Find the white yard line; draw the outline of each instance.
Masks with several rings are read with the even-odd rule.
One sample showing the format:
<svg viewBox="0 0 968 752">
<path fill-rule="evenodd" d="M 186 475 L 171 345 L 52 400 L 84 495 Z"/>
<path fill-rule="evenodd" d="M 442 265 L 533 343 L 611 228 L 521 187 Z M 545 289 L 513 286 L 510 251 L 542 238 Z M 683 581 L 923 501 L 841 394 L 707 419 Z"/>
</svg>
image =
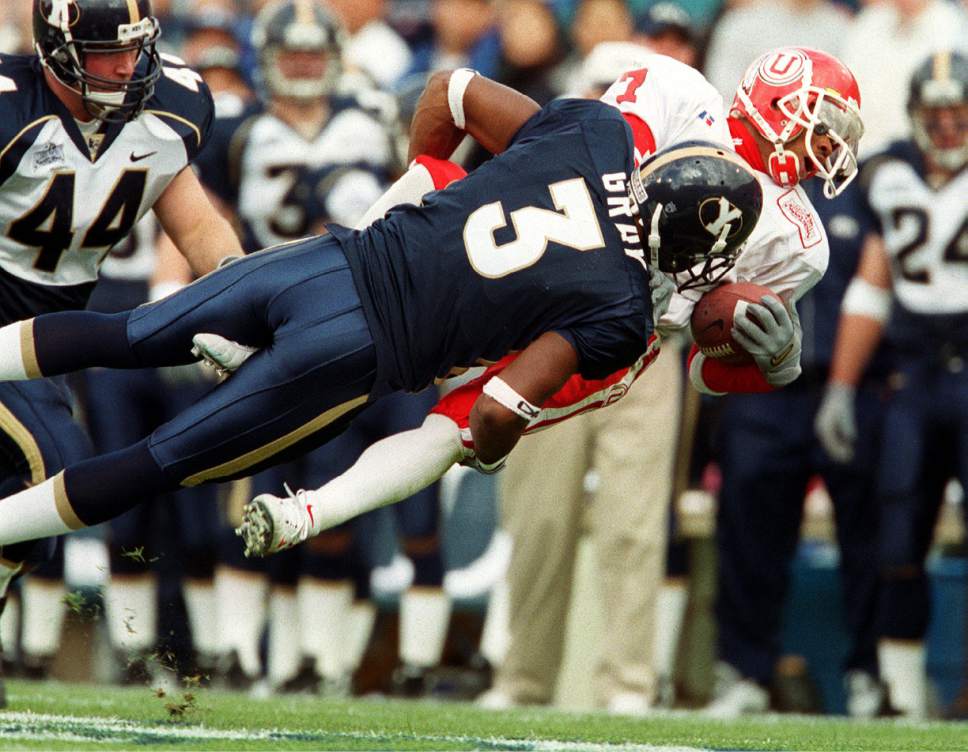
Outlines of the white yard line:
<svg viewBox="0 0 968 752">
<path fill-rule="evenodd" d="M 236 741 L 285 740 L 323 743 L 343 740 L 366 741 L 421 740 L 433 743 L 452 743 L 471 744 L 486 749 L 505 749 L 541 752 L 545 750 L 587 750 L 597 752 L 704 752 L 698 748 L 634 744 L 618 744 L 490 737 L 350 732 L 303 731 L 284 729 L 270 729 L 251 731 L 209 728 L 203 725 L 181 726 L 158 724 L 141 724 L 112 717 L 58 715 L 23 712 L 0 713 L 0 740 L 49 741 L 66 741 L 79 743 L 126 743 L 138 736 L 142 741 L 147 737 L 160 743 L 191 740 L 204 741 L 227 740 Z"/>
</svg>

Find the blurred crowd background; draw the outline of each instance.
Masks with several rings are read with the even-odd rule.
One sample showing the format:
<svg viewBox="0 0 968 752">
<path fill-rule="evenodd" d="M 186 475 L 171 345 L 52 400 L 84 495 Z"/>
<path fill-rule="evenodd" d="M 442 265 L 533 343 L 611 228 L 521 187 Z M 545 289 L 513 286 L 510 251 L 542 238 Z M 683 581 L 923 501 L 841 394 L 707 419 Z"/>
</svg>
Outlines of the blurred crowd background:
<svg viewBox="0 0 968 752">
<path fill-rule="evenodd" d="M 865 386 L 873 406 L 861 420 L 860 457 L 845 475 L 813 438 L 813 419 L 827 379 L 841 296 L 857 264 L 866 228 L 855 194 L 817 201 L 831 242 L 831 271 L 799 307 L 805 330 L 803 375 L 795 385 L 771 395 L 701 399 L 683 380 L 682 343 L 669 342 L 659 362 L 620 405 L 525 440 L 496 478 L 456 469 L 427 494 L 305 543 L 305 553 L 258 563 L 244 560 L 231 530 L 253 489 L 318 484 L 341 471 L 370 440 L 420 422 L 435 394 L 378 407 L 381 416 L 301 468 L 172 500 L 149 500 L 113 527 L 66 539 L 57 560 L 22 581 L 0 623 L 7 675 L 134 684 L 187 680 L 250 692 L 379 693 L 475 700 L 492 708 L 541 703 L 635 714 L 657 707 L 701 707 L 721 716 L 767 711 L 968 717 L 968 565 L 961 484 L 968 468 L 945 464 L 914 516 L 931 529 L 927 562 L 914 557 L 892 586 L 895 614 L 886 617 L 877 551 L 884 527 L 874 490 L 883 401 L 889 399 L 891 366 L 874 367 Z M 342 26 L 340 82 L 324 96 L 353 96 L 381 127 L 387 144 L 365 178 L 328 174 L 300 193 L 296 184 L 271 221 L 284 227 L 290 215 L 314 201 L 312 229 L 329 219 L 351 224 L 404 166 L 408 119 L 430 71 L 467 65 L 545 103 L 558 96 L 595 96 L 648 49 L 699 68 L 729 102 L 747 66 L 758 54 L 781 45 L 806 45 L 839 55 L 859 79 L 866 133 L 860 147 L 863 159 L 910 133 L 907 81 L 932 50 L 968 48 L 968 7 L 953 0 L 662 0 L 327 0 L 323 4 Z M 202 74 L 214 92 L 219 118 L 243 121 L 273 97 L 250 36 L 260 0 L 153 0 L 165 52 L 179 55 Z M 185 368 L 120 380 L 97 371 L 76 382 L 79 409 L 100 447 L 144 434 L 176 405 L 212 385 L 202 369 Z M 148 278 L 161 252 L 150 224 L 105 265 L 103 286 L 122 282 L 92 304 L 149 299 Z M 15 0 L 0 7 L 0 51 L 31 53 L 30 2 Z M 243 231 L 247 223 L 244 185 L 225 186 L 231 161 L 202 178 Z M 469 169 L 485 157 L 466 143 L 456 156 Z M 124 269 L 136 246 L 147 258 L 138 275 Z"/>
</svg>

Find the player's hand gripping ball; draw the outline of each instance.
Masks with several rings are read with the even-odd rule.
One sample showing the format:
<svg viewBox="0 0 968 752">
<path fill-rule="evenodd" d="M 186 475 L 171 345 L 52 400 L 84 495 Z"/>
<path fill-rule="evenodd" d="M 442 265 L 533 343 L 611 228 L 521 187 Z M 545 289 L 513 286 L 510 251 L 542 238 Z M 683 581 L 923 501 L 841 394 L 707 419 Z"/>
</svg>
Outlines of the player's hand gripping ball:
<svg viewBox="0 0 968 752">
<path fill-rule="evenodd" d="M 750 303 L 760 304 L 762 296 L 770 296 L 780 300 L 778 296 L 767 287 L 748 282 L 725 283 L 704 294 L 697 303 L 693 311 L 690 322 L 692 335 L 699 350 L 707 357 L 716 359 L 728 365 L 743 365 L 752 363 L 753 359 L 732 336 L 733 320 Z"/>
</svg>

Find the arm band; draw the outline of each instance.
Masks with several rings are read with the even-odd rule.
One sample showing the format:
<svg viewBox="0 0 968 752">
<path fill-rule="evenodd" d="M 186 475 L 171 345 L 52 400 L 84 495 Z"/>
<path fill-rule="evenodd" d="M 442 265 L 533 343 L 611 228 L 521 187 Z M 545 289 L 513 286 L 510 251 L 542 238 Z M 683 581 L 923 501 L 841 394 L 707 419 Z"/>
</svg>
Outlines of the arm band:
<svg viewBox="0 0 968 752">
<path fill-rule="evenodd" d="M 484 386 L 482 391 L 504 407 L 527 421 L 534 419 L 540 412 L 540 408 L 532 404 L 520 395 L 498 376 L 493 376 Z"/>
<path fill-rule="evenodd" d="M 860 277 L 854 277 L 847 288 L 841 307 L 842 313 L 847 314 L 861 315 L 882 323 L 886 321 L 889 315 L 891 306 L 891 291 L 875 285 Z"/>
<path fill-rule="evenodd" d="M 453 121 L 457 128 L 464 130 L 466 126 L 463 100 L 467 87 L 472 78 L 476 75 L 476 71 L 466 68 L 460 68 L 451 73 L 448 86 L 448 102 Z"/>
</svg>

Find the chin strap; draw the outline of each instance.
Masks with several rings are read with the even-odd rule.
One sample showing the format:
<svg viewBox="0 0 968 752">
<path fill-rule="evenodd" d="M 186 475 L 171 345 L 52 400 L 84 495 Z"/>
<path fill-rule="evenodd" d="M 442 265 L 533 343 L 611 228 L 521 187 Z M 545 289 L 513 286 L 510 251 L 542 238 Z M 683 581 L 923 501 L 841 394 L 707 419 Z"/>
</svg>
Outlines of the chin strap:
<svg viewBox="0 0 968 752">
<path fill-rule="evenodd" d="M 785 150 L 780 143 L 771 154 L 768 161 L 768 167 L 769 173 L 775 182 L 784 187 L 795 186 L 799 181 L 800 164 L 798 156 L 793 152 Z"/>
<path fill-rule="evenodd" d="M 652 215 L 651 220 L 649 234 L 647 240 L 650 251 L 650 261 L 652 268 L 659 269 L 659 252 L 661 244 L 661 238 L 659 232 L 659 222 L 663 205 L 662 203 L 658 203 Z"/>
</svg>

